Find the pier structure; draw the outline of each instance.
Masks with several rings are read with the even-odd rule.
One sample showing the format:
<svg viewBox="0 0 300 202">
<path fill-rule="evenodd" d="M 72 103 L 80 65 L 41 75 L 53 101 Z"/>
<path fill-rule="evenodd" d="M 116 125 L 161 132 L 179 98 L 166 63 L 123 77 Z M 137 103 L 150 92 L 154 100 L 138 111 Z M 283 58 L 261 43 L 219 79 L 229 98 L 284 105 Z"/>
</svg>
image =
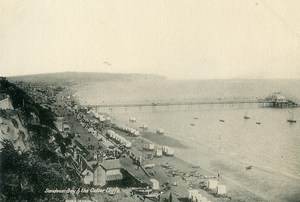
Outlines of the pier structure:
<svg viewBox="0 0 300 202">
<path fill-rule="evenodd" d="M 294 101 L 290 99 L 289 99 L 283 95 L 279 92 L 274 92 L 276 93 L 273 93 L 264 99 L 264 101 L 268 103 L 271 107 L 299 107 L 300 105 L 298 104 Z"/>
<path fill-rule="evenodd" d="M 108 104 L 90 105 L 86 105 L 86 107 L 97 108 L 95 109 L 102 108 L 109 108 L 110 110 L 113 108 L 126 108 L 124 109 L 136 107 L 140 109 L 144 107 L 151 107 L 156 110 L 156 107 L 165 106 L 168 110 L 170 106 L 177 106 L 177 110 L 179 106 L 188 106 L 190 110 L 191 108 L 192 110 L 192 106 L 199 106 L 199 108 L 203 105 L 207 105 L 212 107 L 213 109 L 215 105 L 219 105 L 221 107 L 228 105 L 231 107 L 235 106 L 242 107 L 245 105 L 252 106 L 253 104 L 257 104 L 258 106 L 267 107 L 287 107 L 291 108 L 295 107 L 299 107 L 300 105 L 293 101 L 289 99 L 283 99 L 283 97 L 277 97 L 281 99 L 276 99 L 276 97 L 270 96 L 268 96 L 268 97 L 260 99 L 261 98 L 245 99 L 214 99 L 208 100 L 208 99 L 197 101 L 174 101 L 168 102 L 164 101 L 156 102 L 134 103 L 122 103 Z"/>
</svg>

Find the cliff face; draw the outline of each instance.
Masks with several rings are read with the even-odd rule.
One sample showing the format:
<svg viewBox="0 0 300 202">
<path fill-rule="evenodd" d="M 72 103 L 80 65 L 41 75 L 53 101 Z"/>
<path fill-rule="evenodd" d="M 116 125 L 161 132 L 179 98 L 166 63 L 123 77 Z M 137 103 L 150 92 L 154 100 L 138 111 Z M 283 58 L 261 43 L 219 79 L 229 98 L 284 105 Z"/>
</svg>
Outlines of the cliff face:
<svg viewBox="0 0 300 202">
<path fill-rule="evenodd" d="M 27 130 L 24 126 L 22 121 L 20 119 L 17 111 L 0 110 L 0 115 L 0 141 L 7 140 L 8 140 L 14 144 L 15 149 L 22 150 L 29 150 L 28 142 L 29 138 Z M 2 145 L 0 145 L 0 148 L 2 148 Z"/>
<path fill-rule="evenodd" d="M 13 107 L 11 103 L 11 101 L 9 97 L 6 98 L 2 100 L 0 100 L 0 109 L 11 109 L 12 111 Z"/>
<path fill-rule="evenodd" d="M 12 105 L 15 109 L 0 109 L 0 201 L 36 201 L 40 199 L 48 202 L 50 198 L 56 201 L 64 201 L 66 196 L 63 194 L 47 195 L 45 192 L 46 189 L 63 189 L 75 186 L 80 186 L 77 176 L 72 169 L 68 169 L 64 167 L 66 160 L 64 152 L 69 145 L 66 140 L 62 138 L 55 126 L 54 121 L 54 115 L 51 110 L 43 108 L 37 103 L 21 89 L 6 80 L 2 79 L 0 82 L 0 93 L 10 97 Z"/>
</svg>

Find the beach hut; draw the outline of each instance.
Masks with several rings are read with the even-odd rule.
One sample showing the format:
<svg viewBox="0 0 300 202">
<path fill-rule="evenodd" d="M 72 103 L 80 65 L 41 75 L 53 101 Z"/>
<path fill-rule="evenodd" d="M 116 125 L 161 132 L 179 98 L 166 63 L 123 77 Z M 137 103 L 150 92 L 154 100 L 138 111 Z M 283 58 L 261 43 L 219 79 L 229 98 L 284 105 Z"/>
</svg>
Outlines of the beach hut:
<svg viewBox="0 0 300 202">
<path fill-rule="evenodd" d="M 146 124 L 142 124 L 144 125 L 140 126 L 140 130 L 141 128 L 144 132 L 145 131 L 148 129 L 148 125 Z"/>
<path fill-rule="evenodd" d="M 164 155 L 169 156 L 173 156 L 174 154 L 174 149 L 167 146 L 163 146 L 162 149 Z"/>
<path fill-rule="evenodd" d="M 155 179 L 150 179 L 151 184 L 151 188 L 154 190 L 159 190 L 159 181 Z"/>
<path fill-rule="evenodd" d="M 158 157 L 162 157 L 162 150 L 158 149 L 157 148 L 155 156 Z"/>
<path fill-rule="evenodd" d="M 210 179 L 208 182 L 208 188 L 211 189 L 217 189 L 218 183 L 218 181 L 213 179 Z"/>
<path fill-rule="evenodd" d="M 127 148 L 131 148 L 132 144 L 131 142 L 127 141 L 125 144 L 126 149 Z"/>
<path fill-rule="evenodd" d="M 155 147 L 154 144 L 149 144 L 148 150 L 149 149 L 150 150 L 154 150 Z"/>
<path fill-rule="evenodd" d="M 220 195 L 226 195 L 227 190 L 226 192 L 226 186 L 224 185 L 218 185 L 217 188 L 217 194 Z"/>
<path fill-rule="evenodd" d="M 197 192 L 198 194 L 198 190 L 194 189 L 190 189 L 192 190 L 188 190 L 188 199 L 191 200 L 192 200 L 192 198 Z"/>
<path fill-rule="evenodd" d="M 164 134 L 164 129 L 160 128 L 159 127 L 156 131 L 157 134 L 162 134 L 160 135 Z"/>
<path fill-rule="evenodd" d="M 132 134 L 135 136 L 139 136 L 140 132 L 139 134 L 139 131 L 135 130 L 134 129 Z"/>
<path fill-rule="evenodd" d="M 138 160 L 140 165 L 141 163 L 142 165 L 143 159 L 143 157 L 141 156 L 140 155 Z"/>
<path fill-rule="evenodd" d="M 150 150 L 150 151 L 154 150 L 155 147 L 154 144 L 153 144 L 149 143 L 151 144 L 146 144 L 144 147 L 145 150 Z"/>
</svg>

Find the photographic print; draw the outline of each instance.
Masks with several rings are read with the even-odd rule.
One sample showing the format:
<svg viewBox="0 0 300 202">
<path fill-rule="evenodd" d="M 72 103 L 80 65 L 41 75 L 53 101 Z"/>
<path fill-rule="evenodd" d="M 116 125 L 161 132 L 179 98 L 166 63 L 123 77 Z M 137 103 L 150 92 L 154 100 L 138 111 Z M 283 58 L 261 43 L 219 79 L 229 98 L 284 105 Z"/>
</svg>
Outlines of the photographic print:
<svg viewBox="0 0 300 202">
<path fill-rule="evenodd" d="M 0 201 L 7 202 L 21 201 L 26 202 L 136 202 L 140 201 L 185 202 L 300 201 L 300 6 L 300 1 L 285 0 L 162 0 L 158 1 L 140 0 L 75 0 L 71 1 L 53 0 L 36 1 L 26 0 L 0 0 Z"/>
</svg>

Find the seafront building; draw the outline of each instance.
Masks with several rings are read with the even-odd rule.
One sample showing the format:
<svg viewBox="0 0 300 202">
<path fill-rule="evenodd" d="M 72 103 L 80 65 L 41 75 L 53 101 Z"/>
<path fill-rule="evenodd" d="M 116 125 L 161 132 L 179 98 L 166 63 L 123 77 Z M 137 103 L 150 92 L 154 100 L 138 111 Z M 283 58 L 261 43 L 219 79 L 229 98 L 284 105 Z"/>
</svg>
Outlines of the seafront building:
<svg viewBox="0 0 300 202">
<path fill-rule="evenodd" d="M 95 161 L 87 162 L 85 160 L 82 168 L 82 172 L 83 180 L 84 184 L 98 186 L 105 186 L 108 182 L 121 180 L 123 179 L 123 175 L 121 172 L 121 165 L 119 161 L 120 160 L 114 159 L 116 160 L 108 160 L 100 162 L 99 161 Z"/>
</svg>

